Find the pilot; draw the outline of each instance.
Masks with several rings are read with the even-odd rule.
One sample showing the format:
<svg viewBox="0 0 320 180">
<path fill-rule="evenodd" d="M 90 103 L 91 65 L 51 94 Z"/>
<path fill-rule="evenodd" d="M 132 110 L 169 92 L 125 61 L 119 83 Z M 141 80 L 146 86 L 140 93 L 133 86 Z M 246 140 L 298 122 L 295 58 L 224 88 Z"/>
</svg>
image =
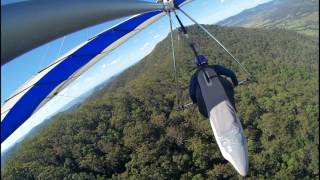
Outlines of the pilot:
<svg viewBox="0 0 320 180">
<path fill-rule="evenodd" d="M 195 61 L 197 66 L 197 70 L 191 78 L 189 89 L 190 96 L 193 102 L 198 105 L 199 110 L 202 115 L 209 119 L 214 135 L 220 150 L 224 158 L 227 159 L 242 176 L 246 176 L 248 172 L 248 153 L 246 141 L 241 124 L 236 112 L 234 96 L 234 89 L 238 84 L 237 77 L 233 71 L 220 65 L 214 65 L 212 66 L 208 65 L 208 60 L 202 55 L 197 55 Z M 229 77 L 231 81 L 227 80 Z"/>
</svg>

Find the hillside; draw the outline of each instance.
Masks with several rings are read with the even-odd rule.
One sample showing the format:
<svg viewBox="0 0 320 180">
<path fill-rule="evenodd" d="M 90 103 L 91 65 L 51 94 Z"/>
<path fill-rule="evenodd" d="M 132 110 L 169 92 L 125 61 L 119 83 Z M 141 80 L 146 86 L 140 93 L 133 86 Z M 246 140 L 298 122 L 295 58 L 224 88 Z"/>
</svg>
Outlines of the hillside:
<svg viewBox="0 0 320 180">
<path fill-rule="evenodd" d="M 271 29 L 275 28 L 291 30 L 299 33 L 315 37 L 319 37 L 319 0 L 273 0 L 273 1 L 259 5 L 257 7 L 246 10 L 234 16 L 228 18 L 218 23 L 218 25 L 225 26 L 232 26 L 252 28 L 264 28 Z"/>
<path fill-rule="evenodd" d="M 9 159 L 14 153 L 19 152 L 19 150 L 24 139 L 29 139 L 33 137 L 42 129 L 47 127 L 50 122 L 51 119 L 46 119 L 46 120 L 38 125 L 32 128 L 25 136 L 20 138 L 13 146 L 1 153 L 1 170 L 2 170 L 6 163 L 7 159 Z M 60 113 L 62 113 L 61 111 Z"/>
<path fill-rule="evenodd" d="M 21 144 L 26 138 L 30 138 L 38 134 L 42 129 L 46 128 L 52 119 L 56 119 L 53 117 L 58 114 L 62 115 L 61 114 L 74 111 L 77 107 L 79 107 L 81 103 L 87 99 L 88 97 L 92 97 L 99 96 L 100 91 L 109 83 L 113 81 L 119 74 L 116 74 L 90 90 L 81 95 L 80 97 L 64 96 L 62 97 L 69 98 L 74 98 L 71 101 L 59 109 L 56 113 L 44 120 L 39 124 L 31 129 L 27 134 L 22 137 L 13 145 L 2 153 L 1 154 L 1 167 L 2 169 L 4 165 L 6 160 L 15 152 L 19 150 Z"/>
<path fill-rule="evenodd" d="M 1 179 L 144 179 L 238 179 L 238 175 L 227 161 L 223 159 L 216 143 L 208 120 L 203 118 L 194 107 L 182 111 L 176 110 L 177 103 L 171 57 L 170 41 L 167 37 L 143 60 L 120 75 L 104 89 L 84 103 L 74 111 L 57 116 L 48 127 L 31 139 L 24 142 L 19 152 L 14 154 L 7 162 L 1 175 Z M 250 166 L 249 179 L 319 179 L 319 154 L 318 149 L 319 141 L 318 110 L 319 106 L 318 71 L 319 46 L 309 37 L 281 30 L 268 31 L 259 29 L 227 28 L 208 26 L 209 30 L 215 34 L 256 76 L 258 83 L 253 83 L 236 88 L 237 106 L 248 141 Z M 209 57 L 211 64 L 219 63 L 234 69 L 242 80 L 243 74 L 227 55 L 196 27 L 189 27 L 192 40 L 196 42 L 201 52 Z M 188 91 L 188 82 L 195 68 L 191 51 L 182 41 L 176 40 L 179 83 L 181 89 L 180 102 L 189 102 Z"/>
</svg>

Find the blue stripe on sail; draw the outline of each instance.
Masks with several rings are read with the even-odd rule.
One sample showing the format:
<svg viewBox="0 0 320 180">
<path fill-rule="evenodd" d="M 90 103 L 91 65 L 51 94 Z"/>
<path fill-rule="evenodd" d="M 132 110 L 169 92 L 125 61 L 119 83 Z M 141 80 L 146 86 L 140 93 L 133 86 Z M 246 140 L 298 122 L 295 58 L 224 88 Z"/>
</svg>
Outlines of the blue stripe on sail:
<svg viewBox="0 0 320 180">
<path fill-rule="evenodd" d="M 186 1 L 187 0 L 175 0 L 175 4 L 179 6 L 180 5 Z"/>
<path fill-rule="evenodd" d="M 128 20 L 98 35 L 97 37 L 77 50 L 69 56 L 63 61 L 51 70 L 34 85 L 29 91 L 24 94 L 12 108 L 5 117 L 1 123 L 1 143 L 6 139 L 21 125 L 30 117 L 35 110 L 46 97 L 58 86 L 64 81 L 71 77 L 72 74 L 88 63 L 97 55 L 110 45 L 133 30 L 138 26 L 147 20 L 161 13 L 163 11 L 153 11 L 146 13 L 142 14 Z"/>
</svg>

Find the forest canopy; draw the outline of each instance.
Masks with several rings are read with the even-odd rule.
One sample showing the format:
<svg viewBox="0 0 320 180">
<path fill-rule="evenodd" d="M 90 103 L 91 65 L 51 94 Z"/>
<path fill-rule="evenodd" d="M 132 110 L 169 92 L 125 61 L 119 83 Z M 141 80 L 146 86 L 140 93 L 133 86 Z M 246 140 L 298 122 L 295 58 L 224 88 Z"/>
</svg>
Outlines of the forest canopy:
<svg viewBox="0 0 320 180">
<path fill-rule="evenodd" d="M 25 141 L 19 150 L 6 162 L 1 174 L 1 179 L 217 179 L 221 178 L 238 179 L 238 174 L 222 156 L 216 143 L 208 120 L 202 117 L 195 107 L 183 110 L 177 110 L 178 100 L 182 103 L 189 103 L 188 86 L 190 78 L 195 69 L 193 54 L 183 40 L 175 34 L 179 90 L 178 97 L 174 80 L 169 36 L 157 45 L 153 52 L 136 65 L 128 69 L 102 90 L 98 92 L 74 111 L 63 113 L 55 117 L 50 124 L 35 136 Z M 283 30 L 269 30 L 234 28 L 224 28 L 216 26 L 207 26 L 210 32 L 214 33 L 256 77 L 258 83 L 250 83 L 236 88 L 236 104 L 247 139 L 249 151 L 249 179 L 259 178 L 272 179 L 319 179 L 319 128 L 318 123 L 319 93 L 318 84 L 319 46 L 310 37 Z M 243 72 L 218 46 L 196 27 L 188 27 L 192 40 L 203 54 L 207 56 L 210 64 L 221 64 L 234 70 L 241 81 L 245 77 Z"/>
</svg>

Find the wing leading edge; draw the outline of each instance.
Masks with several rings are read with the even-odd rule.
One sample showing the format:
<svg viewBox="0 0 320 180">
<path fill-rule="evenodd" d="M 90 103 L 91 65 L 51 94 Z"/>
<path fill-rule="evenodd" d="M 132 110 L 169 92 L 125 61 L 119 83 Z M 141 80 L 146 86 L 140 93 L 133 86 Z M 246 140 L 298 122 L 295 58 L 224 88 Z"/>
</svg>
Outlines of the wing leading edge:
<svg viewBox="0 0 320 180">
<path fill-rule="evenodd" d="M 111 51 L 139 32 L 140 31 L 156 21 L 166 13 L 162 11 L 154 11 L 134 16 L 127 20 L 99 34 L 88 40 L 57 60 L 39 73 L 17 90 L 15 94 L 4 103 L 1 109 L 1 143 L 6 139 L 21 125 L 38 109 L 46 103 L 89 68 Z"/>
<path fill-rule="evenodd" d="M 19 127 L 35 112 L 55 96 L 84 72 L 114 49 L 139 32 L 162 17 L 162 16 L 166 14 L 164 11 L 152 11 L 142 14 L 136 15 L 121 23 L 91 38 L 70 51 L 43 70 L 41 71 L 18 89 L 1 107 L 1 143 L 5 140 Z M 176 5 L 180 7 L 193 0 L 175 0 Z"/>
</svg>

